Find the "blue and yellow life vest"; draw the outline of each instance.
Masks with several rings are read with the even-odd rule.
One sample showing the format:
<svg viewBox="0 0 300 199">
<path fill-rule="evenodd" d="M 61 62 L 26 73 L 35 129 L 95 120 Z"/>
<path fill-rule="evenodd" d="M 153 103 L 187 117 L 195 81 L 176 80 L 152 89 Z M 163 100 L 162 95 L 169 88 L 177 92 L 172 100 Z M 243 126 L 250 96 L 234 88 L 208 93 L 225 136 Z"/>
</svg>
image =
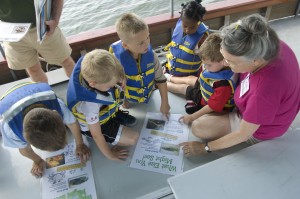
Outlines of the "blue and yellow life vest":
<svg viewBox="0 0 300 199">
<path fill-rule="evenodd" d="M 214 82 L 222 80 L 228 80 L 229 83 L 232 89 L 231 97 L 230 98 L 225 105 L 225 108 L 229 108 L 229 109 L 234 107 L 234 100 L 233 98 L 234 92 L 236 88 L 237 77 L 236 76 L 230 69 L 226 69 L 218 72 L 210 72 L 206 70 L 205 70 L 201 73 L 199 78 L 200 88 L 201 93 L 204 100 L 207 103 L 210 97 L 214 92 L 213 86 Z"/>
<path fill-rule="evenodd" d="M 115 117 L 116 112 L 118 111 L 119 105 L 121 105 L 120 92 L 118 88 L 111 88 L 107 93 L 110 95 L 106 96 L 91 90 L 83 86 L 83 82 L 84 80 L 81 74 L 81 65 L 83 58 L 82 56 L 78 61 L 75 66 L 72 74 L 69 81 L 67 92 L 67 103 L 68 107 L 80 122 L 86 123 L 86 119 L 84 115 L 76 110 L 76 106 L 83 101 L 97 103 L 101 104 L 106 106 L 102 106 L 99 112 L 99 122 L 101 125 L 107 122 L 110 118 Z"/>
<path fill-rule="evenodd" d="M 165 49 L 170 51 L 166 56 L 168 60 L 168 62 L 166 66 L 169 71 L 169 73 L 175 76 L 184 76 L 193 75 L 198 76 L 199 72 L 201 61 L 200 57 L 194 52 L 195 47 L 196 47 L 204 34 L 207 33 L 208 28 L 202 23 L 200 23 L 196 32 L 192 34 L 184 36 L 184 33 L 181 19 L 179 19 L 177 23 L 174 31 L 172 36 L 172 40 Z"/>
<path fill-rule="evenodd" d="M 14 86 L 7 91 L 0 99 L 0 114 L 3 118 L 3 122 L 6 122 L 12 130 L 22 141 L 26 142 L 23 136 L 23 120 L 25 113 L 34 108 L 45 108 L 55 110 L 62 116 L 63 116 L 57 97 L 49 85 L 45 83 L 41 83 L 25 82 L 26 83 L 21 83 Z"/>
<path fill-rule="evenodd" d="M 110 46 L 114 54 L 120 62 L 124 68 L 127 79 L 125 95 L 126 99 L 130 101 L 142 103 L 147 103 L 150 97 L 154 87 L 155 70 L 154 69 L 155 63 L 154 56 L 151 45 L 149 45 L 147 53 L 139 55 L 138 64 L 128 50 L 124 49 L 121 41 L 117 41 Z"/>
</svg>

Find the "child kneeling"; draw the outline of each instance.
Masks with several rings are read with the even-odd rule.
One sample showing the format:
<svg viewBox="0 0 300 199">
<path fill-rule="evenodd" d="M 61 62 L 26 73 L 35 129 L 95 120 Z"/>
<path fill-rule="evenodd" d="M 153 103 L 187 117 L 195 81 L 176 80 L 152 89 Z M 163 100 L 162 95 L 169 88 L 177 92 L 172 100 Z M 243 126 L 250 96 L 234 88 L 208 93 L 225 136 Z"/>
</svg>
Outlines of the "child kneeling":
<svg viewBox="0 0 300 199">
<path fill-rule="evenodd" d="M 125 126 L 133 126 L 137 123 L 136 118 L 130 115 L 126 112 L 119 109 L 119 106 L 122 105 L 124 98 L 124 93 L 123 89 L 126 84 L 126 80 L 124 70 L 117 59 L 111 54 L 104 50 L 97 49 L 88 53 L 78 61 L 70 78 L 70 79 L 67 91 L 67 100 L 69 109 L 70 109 L 79 121 L 82 134 L 93 138 L 101 152 L 110 160 L 121 160 L 128 157 L 128 150 L 118 148 L 114 147 L 110 148 L 106 143 L 107 142 L 113 145 L 128 146 L 135 145 L 139 136 L 137 132 Z"/>
</svg>

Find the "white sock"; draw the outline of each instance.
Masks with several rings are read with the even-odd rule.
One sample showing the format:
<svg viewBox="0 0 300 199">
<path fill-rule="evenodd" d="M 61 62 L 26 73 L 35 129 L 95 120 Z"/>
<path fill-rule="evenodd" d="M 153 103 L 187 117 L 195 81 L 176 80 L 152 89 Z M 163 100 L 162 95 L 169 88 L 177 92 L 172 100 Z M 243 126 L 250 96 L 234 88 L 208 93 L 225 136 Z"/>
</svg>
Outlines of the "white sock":
<svg viewBox="0 0 300 199">
<path fill-rule="evenodd" d="M 170 82 L 170 80 L 173 75 L 169 74 L 170 73 L 166 73 L 164 74 L 168 82 Z"/>
</svg>

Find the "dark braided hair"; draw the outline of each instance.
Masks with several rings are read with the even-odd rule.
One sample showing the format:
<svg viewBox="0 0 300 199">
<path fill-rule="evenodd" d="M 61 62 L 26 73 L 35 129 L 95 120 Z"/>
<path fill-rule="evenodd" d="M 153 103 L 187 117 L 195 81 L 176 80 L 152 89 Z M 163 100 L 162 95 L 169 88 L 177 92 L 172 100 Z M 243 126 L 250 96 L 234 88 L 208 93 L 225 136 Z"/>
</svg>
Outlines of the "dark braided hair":
<svg viewBox="0 0 300 199">
<path fill-rule="evenodd" d="M 202 21 L 204 14 L 205 16 L 206 11 L 205 6 L 204 8 L 201 4 L 202 0 L 194 0 L 196 1 L 192 1 L 185 3 L 187 4 L 182 3 L 181 6 L 182 6 L 181 15 L 181 19 L 183 16 L 195 21 Z"/>
</svg>

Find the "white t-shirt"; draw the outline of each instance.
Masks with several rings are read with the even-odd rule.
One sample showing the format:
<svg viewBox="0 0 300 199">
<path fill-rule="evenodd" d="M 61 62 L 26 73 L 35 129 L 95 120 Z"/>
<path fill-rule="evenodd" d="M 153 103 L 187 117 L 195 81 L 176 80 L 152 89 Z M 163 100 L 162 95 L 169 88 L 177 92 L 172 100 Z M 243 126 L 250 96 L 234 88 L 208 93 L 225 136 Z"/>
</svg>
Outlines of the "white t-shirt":
<svg viewBox="0 0 300 199">
<path fill-rule="evenodd" d="M 1 119 L 0 121 L 0 130 L 2 133 L 3 142 L 3 146 L 7 147 L 16 148 L 25 148 L 28 144 L 28 143 L 21 140 L 12 130 L 9 126 L 8 123 L 3 123 Z M 58 99 L 59 104 L 61 108 L 63 115 L 63 120 L 65 124 L 71 124 L 77 121 L 76 120 L 76 119 L 70 111 L 62 100 Z"/>
<path fill-rule="evenodd" d="M 79 121 L 80 127 L 82 131 L 89 131 L 88 123 L 89 124 L 94 124 L 99 122 L 99 111 L 102 105 L 102 104 L 90 102 L 82 101 L 84 102 L 79 102 L 79 103 L 76 107 L 76 109 L 77 111 L 85 116 L 86 120 L 87 123 L 82 123 L 84 122 Z"/>
</svg>

